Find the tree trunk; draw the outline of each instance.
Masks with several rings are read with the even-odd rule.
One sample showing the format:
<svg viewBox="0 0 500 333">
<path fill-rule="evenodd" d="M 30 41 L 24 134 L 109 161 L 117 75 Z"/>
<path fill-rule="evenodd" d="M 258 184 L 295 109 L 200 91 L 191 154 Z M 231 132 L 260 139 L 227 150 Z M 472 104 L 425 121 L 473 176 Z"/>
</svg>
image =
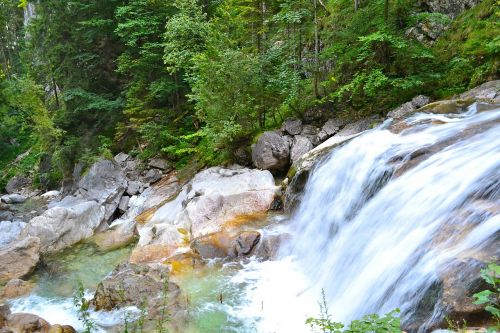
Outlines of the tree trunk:
<svg viewBox="0 0 500 333">
<path fill-rule="evenodd" d="M 314 55 L 314 79 L 313 77 L 314 85 L 314 92 L 317 98 L 318 97 L 319 97 L 318 85 L 319 63 L 319 37 L 318 24 L 317 5 L 317 1 L 319 0 L 314 0 Z"/>
</svg>

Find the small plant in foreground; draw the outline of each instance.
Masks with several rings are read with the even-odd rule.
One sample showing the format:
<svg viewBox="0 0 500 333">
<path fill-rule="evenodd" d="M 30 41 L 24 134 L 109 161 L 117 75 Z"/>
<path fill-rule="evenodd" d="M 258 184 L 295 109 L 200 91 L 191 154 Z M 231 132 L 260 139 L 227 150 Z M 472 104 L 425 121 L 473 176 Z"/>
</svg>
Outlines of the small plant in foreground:
<svg viewBox="0 0 500 333">
<path fill-rule="evenodd" d="M 324 333 L 365 333 L 369 332 L 380 333 L 398 333 L 402 332 L 400 326 L 400 318 L 396 316 L 400 309 L 397 309 L 392 311 L 383 316 L 380 316 L 376 314 L 370 314 L 365 316 L 361 319 L 352 321 L 347 328 L 341 323 L 332 321 L 328 309 L 324 290 L 322 290 L 322 300 L 319 304 L 320 308 L 320 318 L 308 318 L 305 323 L 310 325 L 313 331 L 319 330 Z"/>
<path fill-rule="evenodd" d="M 75 306 L 78 313 L 79 320 L 82 321 L 84 328 L 83 333 L 91 333 L 97 330 L 96 324 L 90 317 L 90 303 L 85 297 L 85 290 L 81 281 L 79 281 L 77 290 L 73 297 L 73 301 Z"/>
<path fill-rule="evenodd" d="M 490 328 L 488 331 L 491 332 L 497 332 L 500 328 L 500 266 L 492 263 L 493 264 L 489 264 L 487 268 L 481 270 L 481 276 L 491 287 L 490 289 L 484 290 L 472 296 L 476 299 L 474 304 L 482 305 L 482 304 L 486 305 L 485 310 L 491 313 L 496 322 L 495 326 Z"/>
</svg>

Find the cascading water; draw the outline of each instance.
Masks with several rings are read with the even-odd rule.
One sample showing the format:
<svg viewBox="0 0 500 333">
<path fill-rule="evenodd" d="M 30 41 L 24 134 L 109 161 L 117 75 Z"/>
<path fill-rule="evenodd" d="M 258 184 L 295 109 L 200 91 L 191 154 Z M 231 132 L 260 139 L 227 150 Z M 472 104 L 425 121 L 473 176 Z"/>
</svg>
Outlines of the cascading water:
<svg viewBox="0 0 500 333">
<path fill-rule="evenodd" d="M 492 242 L 498 242 L 500 219 L 498 212 L 500 193 L 500 109 L 478 114 L 474 104 L 466 113 L 455 115 L 418 114 L 407 121 L 412 127 L 397 135 L 387 129 L 388 124 L 364 134 L 332 152 L 329 157 L 312 171 L 301 203 L 289 223 L 292 240 L 282 247 L 277 261 L 260 263 L 252 262 L 239 274 L 233 278 L 233 283 L 242 283 L 245 289 L 247 301 L 235 310 L 235 315 L 252 323 L 256 332 L 311 332 L 304 323 L 307 316 L 318 316 L 318 302 L 323 288 L 330 311 L 336 321 L 348 322 L 369 313 L 386 313 L 396 308 L 401 308 L 403 322 L 410 322 L 420 300 L 438 278 L 441 272 L 463 253 L 476 251 Z M 443 319 L 437 306 L 432 316 L 422 319 L 416 330 L 426 332 L 432 323 Z M 480 210 L 486 205 L 495 209 Z"/>
</svg>

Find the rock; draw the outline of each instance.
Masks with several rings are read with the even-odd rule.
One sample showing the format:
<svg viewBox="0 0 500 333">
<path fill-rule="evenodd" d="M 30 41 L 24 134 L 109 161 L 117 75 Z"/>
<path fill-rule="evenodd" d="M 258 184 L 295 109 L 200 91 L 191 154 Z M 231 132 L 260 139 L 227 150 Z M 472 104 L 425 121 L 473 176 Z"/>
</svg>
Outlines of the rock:
<svg viewBox="0 0 500 333">
<path fill-rule="evenodd" d="M 346 120 L 337 118 L 332 118 L 334 119 L 330 119 L 323 125 L 322 129 L 329 137 L 334 135 L 339 131 L 341 127 L 345 126 L 348 122 Z"/>
<path fill-rule="evenodd" d="M 28 198 L 24 196 L 19 194 L 7 194 L 9 195 L 4 195 L 1 197 L 1 201 L 8 204 L 17 204 L 25 202 L 27 199 Z"/>
<path fill-rule="evenodd" d="M 423 95 L 419 95 L 415 97 L 409 102 L 405 103 L 399 107 L 389 112 L 387 116 L 391 118 L 397 119 L 401 119 L 410 115 L 414 113 L 417 109 L 429 104 L 430 98 Z"/>
<path fill-rule="evenodd" d="M 310 124 L 319 125 L 323 124 L 330 118 L 334 115 L 332 105 L 324 105 L 320 106 L 317 106 L 306 110 L 303 115 L 303 119 L 305 123 Z"/>
<path fill-rule="evenodd" d="M 114 159 L 118 164 L 122 165 L 131 158 L 128 154 L 121 152 L 115 156 Z"/>
<path fill-rule="evenodd" d="M 41 253 L 52 253 L 60 250 L 68 246 L 75 244 L 84 239 L 91 237 L 99 226 L 105 219 L 105 208 L 95 201 L 86 201 L 72 197 L 67 197 L 55 206 L 51 207 L 40 216 L 33 218 L 28 225 L 22 232 L 21 237 L 26 236 L 31 236 L 39 238 L 41 242 Z"/>
<path fill-rule="evenodd" d="M 117 208 L 121 197 L 127 188 L 127 181 L 123 172 L 120 166 L 112 161 L 108 160 L 100 160 L 93 164 L 87 174 L 79 181 L 79 191 L 82 197 L 87 200 L 92 200 L 104 206 L 105 210 L 104 220 L 109 221 Z"/>
<path fill-rule="evenodd" d="M 14 215 L 11 211 L 5 210 L 0 210 L 0 221 L 12 221 L 14 219 Z"/>
<path fill-rule="evenodd" d="M 481 2 L 481 0 L 422 0 L 421 3 L 426 10 L 433 13 L 439 13 L 448 15 L 453 18 L 457 17 L 460 14 L 466 10 L 471 8 Z"/>
<path fill-rule="evenodd" d="M 201 237 L 193 241 L 191 245 L 191 248 L 202 257 L 206 259 L 221 258 L 229 257 L 233 258 L 235 257 L 249 255 L 258 243 L 261 236 L 259 232 L 255 231 L 243 231 L 235 235 L 232 235 L 226 232 L 220 232 Z"/>
<path fill-rule="evenodd" d="M 38 316 L 33 314 L 23 313 L 16 313 L 9 315 L 6 327 L 12 330 L 16 333 L 48 333 L 50 329 L 50 324 L 46 321 Z"/>
<path fill-rule="evenodd" d="M 200 172 L 186 185 L 175 199 L 165 203 L 154 213 L 146 224 L 139 227 L 140 242 L 132 255 L 135 263 L 142 259 L 161 259 L 172 254 L 178 246 L 187 246 L 190 240 L 222 231 L 232 225 L 239 226 L 249 220 L 241 218 L 265 213 L 269 210 L 279 189 L 274 183 L 273 175 L 268 171 L 264 171 L 241 168 L 226 169 L 218 167 L 214 167 Z M 161 256 L 155 255 L 155 251 L 161 252 Z"/>
<path fill-rule="evenodd" d="M 26 237 L 26 238 L 10 243 L 5 247 L 0 250 L 0 283 L 4 283 L 15 278 L 21 278 L 29 274 L 33 271 L 39 260 L 40 244 L 40 240 L 35 237 Z"/>
<path fill-rule="evenodd" d="M 459 99 L 478 99 L 491 100 L 496 103 L 500 103 L 499 99 L 500 97 L 500 79 L 495 81 L 489 81 L 464 93 L 459 96 Z"/>
<path fill-rule="evenodd" d="M 233 154 L 234 160 L 237 164 L 244 166 L 248 166 L 252 164 L 252 160 L 251 153 L 247 148 L 248 147 L 239 147 L 235 149 Z"/>
<path fill-rule="evenodd" d="M 249 255 L 255 247 L 259 242 L 261 238 L 261 234 L 256 231 L 244 231 L 239 233 L 233 241 L 232 253 L 235 257 L 240 256 Z"/>
<path fill-rule="evenodd" d="M 304 125 L 302 130 L 300 134 L 303 136 L 307 137 L 311 143 L 315 146 L 319 144 L 320 142 L 318 135 L 320 131 L 317 127 L 310 125 Z"/>
<path fill-rule="evenodd" d="M 265 260 L 270 260 L 275 259 L 278 253 L 281 244 L 285 241 L 290 239 L 290 235 L 286 234 L 278 233 L 271 233 L 262 235 L 262 239 L 255 247 L 253 254 L 258 258 Z"/>
<path fill-rule="evenodd" d="M 134 242 L 137 236 L 135 220 L 131 219 L 127 219 L 120 224 L 114 225 L 107 230 L 96 234 L 91 240 L 98 246 L 101 251 L 110 251 L 115 249 L 122 248 Z"/>
<path fill-rule="evenodd" d="M 41 197 L 46 199 L 51 200 L 57 198 L 60 194 L 60 192 L 56 190 L 52 190 L 54 191 L 49 191 L 41 195 Z"/>
<path fill-rule="evenodd" d="M 130 198 L 131 197 L 126 196 L 122 196 L 122 198 L 121 198 L 118 206 L 118 210 L 122 213 L 126 212 L 127 208 L 128 210 L 128 206 Z"/>
<path fill-rule="evenodd" d="M 303 155 L 309 151 L 313 149 L 313 145 L 309 139 L 305 136 L 301 135 L 298 135 L 293 138 L 291 152 L 290 156 L 291 160 L 292 163 L 296 161 Z"/>
<path fill-rule="evenodd" d="M 0 221 L 0 248 L 2 248 L 13 241 L 17 239 L 21 232 L 26 226 L 26 222 L 18 221 L 13 222 L 9 221 Z"/>
<path fill-rule="evenodd" d="M 143 188 L 144 187 L 142 183 L 138 181 L 130 181 L 128 182 L 128 186 L 126 192 L 126 193 L 131 196 L 135 195 L 141 192 Z"/>
<path fill-rule="evenodd" d="M 143 180 L 148 183 L 155 183 L 161 179 L 162 178 L 162 174 L 160 170 L 156 169 L 151 169 L 147 171 L 143 177 Z"/>
<path fill-rule="evenodd" d="M 372 117 L 368 118 L 362 119 L 353 123 L 347 124 L 342 130 L 337 133 L 337 136 L 349 136 L 358 134 L 363 132 L 374 127 L 381 121 L 377 118 L 375 117 Z"/>
<path fill-rule="evenodd" d="M 160 158 L 154 158 L 149 161 L 149 167 L 159 169 L 164 171 L 170 169 L 171 169 L 171 167 L 168 162 L 164 159 Z"/>
<path fill-rule="evenodd" d="M 29 282 L 19 279 L 12 279 L 5 285 L 3 290 L 1 294 L 0 293 L 0 298 L 8 299 L 17 298 L 21 296 L 23 296 L 29 293 L 33 289 L 35 285 L 33 283 Z"/>
<path fill-rule="evenodd" d="M 11 313 L 9 306 L 6 304 L 0 304 L 0 330 L 4 327 L 7 321 L 8 317 Z"/>
<path fill-rule="evenodd" d="M 451 20 L 448 22 L 429 18 L 424 21 L 416 23 L 416 25 L 407 29 L 405 32 L 405 36 L 409 38 L 413 38 L 417 40 L 422 43 L 433 44 L 447 29 Z"/>
<path fill-rule="evenodd" d="M 291 135 L 297 135 L 301 133 L 302 129 L 302 121 L 298 119 L 286 119 L 282 126 L 282 130 Z"/>
<path fill-rule="evenodd" d="M 68 325 L 61 325 L 55 324 L 57 325 L 52 325 L 50 328 L 49 333 L 76 333 L 76 331 L 72 326 Z"/>
<path fill-rule="evenodd" d="M 167 307 L 171 310 L 170 315 L 173 315 L 176 310 L 180 289 L 176 284 L 168 281 L 168 271 L 166 266 L 161 264 L 153 266 L 126 264 L 120 265 L 98 285 L 93 300 L 96 310 L 110 310 L 126 306 L 134 306 L 141 307 L 147 301 L 148 315 L 151 310 L 159 307 L 163 303 L 164 299 L 161 294 L 166 292 Z"/>
<path fill-rule="evenodd" d="M 263 133 L 259 138 L 257 142 L 252 149 L 252 160 L 255 166 L 260 169 L 278 171 L 276 170 L 281 170 L 287 166 L 289 162 L 290 149 L 290 145 L 287 139 L 286 139 L 277 132 L 268 131 Z"/>
<path fill-rule="evenodd" d="M 5 189 L 8 194 L 12 194 L 21 192 L 25 187 L 29 187 L 31 186 L 31 182 L 29 178 L 22 176 L 16 176 L 10 179 L 5 187 Z"/>
</svg>

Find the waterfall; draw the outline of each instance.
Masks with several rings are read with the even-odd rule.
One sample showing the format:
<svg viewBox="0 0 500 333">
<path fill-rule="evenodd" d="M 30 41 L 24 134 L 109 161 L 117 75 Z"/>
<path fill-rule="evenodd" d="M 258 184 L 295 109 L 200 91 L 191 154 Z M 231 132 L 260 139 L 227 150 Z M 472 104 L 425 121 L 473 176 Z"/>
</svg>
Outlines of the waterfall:
<svg viewBox="0 0 500 333">
<path fill-rule="evenodd" d="M 411 323 L 418 311 L 418 303 L 438 280 L 441 273 L 453 264 L 453 260 L 465 254 L 476 253 L 492 242 L 498 247 L 500 183 L 500 109 L 487 112 L 477 112 L 476 105 L 472 105 L 466 113 L 452 115 L 418 114 L 407 120 L 411 127 L 398 134 L 392 133 L 386 124 L 359 137 L 332 152 L 329 157 L 312 170 L 300 205 L 291 218 L 288 226 L 292 239 L 281 247 L 278 260 L 264 263 L 252 262 L 234 279 L 235 283 L 244 283 L 247 300 L 238 310 L 240 317 L 253 318 L 258 332 L 311 332 L 304 324 L 306 316 L 318 316 L 317 304 L 323 288 L 332 318 L 346 323 L 370 313 L 384 314 L 396 308 L 401 309 L 402 322 Z M 436 305 L 431 315 L 421 319 L 415 331 L 427 332 L 434 322 L 444 319 L 442 310 Z M 481 210 L 485 205 L 496 209 Z"/>
</svg>

